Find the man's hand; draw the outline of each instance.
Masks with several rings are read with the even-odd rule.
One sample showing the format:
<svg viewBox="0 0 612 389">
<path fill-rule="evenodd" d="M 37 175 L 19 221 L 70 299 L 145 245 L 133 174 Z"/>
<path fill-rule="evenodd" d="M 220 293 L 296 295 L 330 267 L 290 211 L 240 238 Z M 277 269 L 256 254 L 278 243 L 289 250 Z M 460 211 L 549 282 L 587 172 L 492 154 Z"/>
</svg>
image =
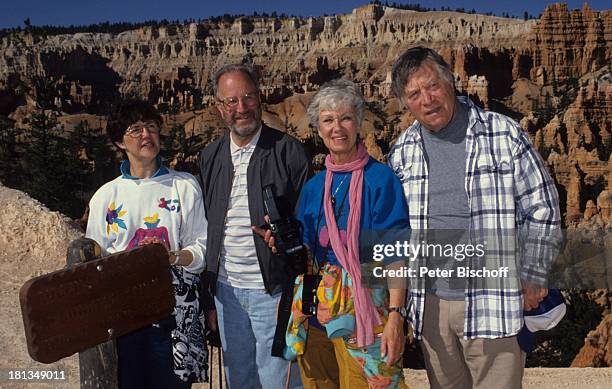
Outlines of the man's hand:
<svg viewBox="0 0 612 389">
<path fill-rule="evenodd" d="M 534 309 L 538 307 L 540 302 L 547 296 L 548 292 L 548 288 L 538 286 L 530 283 L 526 283 L 522 291 L 524 300 L 524 310 L 527 311 Z"/>
<path fill-rule="evenodd" d="M 387 356 L 387 365 L 392 366 L 402 355 L 405 344 L 405 339 L 403 331 L 403 326 L 404 320 L 398 312 L 390 312 L 389 315 L 388 320 L 383 330 L 380 349 L 381 357 Z"/>
</svg>

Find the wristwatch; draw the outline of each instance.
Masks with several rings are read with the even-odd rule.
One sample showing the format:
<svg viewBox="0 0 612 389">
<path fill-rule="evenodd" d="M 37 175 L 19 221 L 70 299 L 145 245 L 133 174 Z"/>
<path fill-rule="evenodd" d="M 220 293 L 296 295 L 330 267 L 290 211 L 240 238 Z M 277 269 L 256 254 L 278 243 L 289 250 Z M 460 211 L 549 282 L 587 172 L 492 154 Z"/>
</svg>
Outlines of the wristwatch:
<svg viewBox="0 0 612 389">
<path fill-rule="evenodd" d="M 174 261 L 170 264 L 173 265 L 178 265 L 178 263 L 180 259 L 180 251 L 178 250 L 176 251 L 170 251 L 170 255 L 173 256 L 174 256 Z"/>
<path fill-rule="evenodd" d="M 402 318 L 406 319 L 407 315 L 407 311 L 405 307 L 389 307 L 389 312 L 395 312 L 399 313 Z"/>
</svg>

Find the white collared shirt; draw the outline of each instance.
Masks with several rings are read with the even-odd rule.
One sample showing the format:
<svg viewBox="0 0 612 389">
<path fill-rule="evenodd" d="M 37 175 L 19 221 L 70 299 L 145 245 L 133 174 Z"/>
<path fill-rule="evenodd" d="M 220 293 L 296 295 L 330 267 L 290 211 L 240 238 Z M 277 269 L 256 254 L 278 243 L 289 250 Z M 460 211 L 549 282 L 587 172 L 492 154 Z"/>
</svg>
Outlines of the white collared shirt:
<svg viewBox="0 0 612 389">
<path fill-rule="evenodd" d="M 242 147 L 236 144 L 230 135 L 230 149 L 232 161 L 234 168 L 234 175 L 225 224 L 223 243 L 221 249 L 221 261 L 218 280 L 237 288 L 264 289 L 264 284 L 256 252 L 250 216 L 248 200 L 247 169 L 251 158 L 254 152 L 261 133 L 261 126 L 255 135 L 248 144 Z"/>
</svg>

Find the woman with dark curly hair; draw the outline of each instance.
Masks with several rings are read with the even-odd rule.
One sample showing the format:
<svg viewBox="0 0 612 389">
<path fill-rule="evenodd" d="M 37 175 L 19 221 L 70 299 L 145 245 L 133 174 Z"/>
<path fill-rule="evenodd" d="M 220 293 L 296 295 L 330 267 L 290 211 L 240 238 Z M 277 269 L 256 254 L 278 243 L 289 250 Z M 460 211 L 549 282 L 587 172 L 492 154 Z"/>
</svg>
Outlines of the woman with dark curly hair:
<svg viewBox="0 0 612 389">
<path fill-rule="evenodd" d="M 207 381 L 207 354 L 198 291 L 206 247 L 206 219 L 203 207 L 201 189 L 192 175 L 167 168 L 159 157 L 161 117 L 150 104 L 136 100 L 129 100 L 120 104 L 109 120 L 108 131 L 111 141 L 127 156 L 120 168 L 121 175 L 101 187 L 91 199 L 86 236 L 97 241 L 106 255 L 148 244 L 161 243 L 168 249 L 176 301 L 174 313 L 166 319 L 118 338 L 117 343 L 120 388 L 190 388 L 192 382 Z"/>
</svg>

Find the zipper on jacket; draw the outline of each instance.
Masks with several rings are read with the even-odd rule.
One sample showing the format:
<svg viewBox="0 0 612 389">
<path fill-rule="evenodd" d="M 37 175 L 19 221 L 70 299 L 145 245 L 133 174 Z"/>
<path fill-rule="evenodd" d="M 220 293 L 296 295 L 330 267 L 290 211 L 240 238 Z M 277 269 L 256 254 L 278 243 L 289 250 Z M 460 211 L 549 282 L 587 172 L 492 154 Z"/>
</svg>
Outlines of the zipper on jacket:
<svg viewBox="0 0 612 389">
<path fill-rule="evenodd" d="M 265 274 L 264 268 L 260 251 L 254 237 L 253 241 L 255 249 L 264 287 L 264 289 L 268 294 L 272 294 L 272 288 L 270 284 L 270 281 L 265 278 L 267 278 Z M 249 185 L 249 169 L 254 170 L 255 168 L 251 166 L 254 162 L 253 155 L 249 161 L 247 169 L 247 185 Z M 249 213 L 252 219 L 253 215 L 251 213 L 250 204 L 249 200 Z M 261 170 L 262 168 L 260 164 L 259 174 L 261 174 Z M 261 175 L 260 178 L 260 184 L 263 189 L 263 185 L 261 182 Z M 268 277 L 270 276 L 271 268 L 268 272 Z M 272 262 L 272 258 L 270 258 L 270 265 Z M 270 251 L 270 256 L 274 255 Z M 263 212 L 265 217 L 265 209 Z M 257 174 L 256 172 L 252 174 Z M 250 221 L 253 222 L 253 220 Z"/>
<path fill-rule="evenodd" d="M 221 235 L 222 242 L 222 246 L 225 238 L 225 228 L 227 224 L 227 216 L 229 203 L 231 195 L 231 187 L 229 193 L 226 199 L 225 208 L 225 215 L 223 221 L 223 231 Z M 216 295 L 216 285 L 218 281 L 218 277 L 220 268 L 221 253 L 222 247 L 221 247 L 218 254 L 217 259 L 217 263 L 214 282 L 215 283 L 214 287 Z M 233 186 L 233 181 L 235 173 L 235 169 L 236 168 L 232 169 L 231 178 L 232 188 Z"/>
</svg>

